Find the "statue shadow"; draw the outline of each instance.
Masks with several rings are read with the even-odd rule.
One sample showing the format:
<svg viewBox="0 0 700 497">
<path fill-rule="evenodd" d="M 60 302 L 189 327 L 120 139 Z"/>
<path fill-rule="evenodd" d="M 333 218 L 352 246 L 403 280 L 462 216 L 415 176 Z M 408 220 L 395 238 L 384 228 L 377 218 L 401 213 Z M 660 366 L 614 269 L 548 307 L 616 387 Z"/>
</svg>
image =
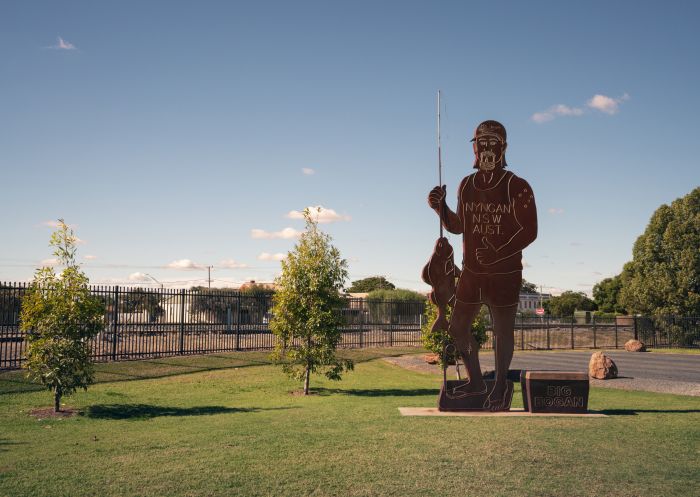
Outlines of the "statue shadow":
<svg viewBox="0 0 700 497">
<path fill-rule="evenodd" d="M 602 409 L 604 410 L 588 411 L 591 413 L 598 413 L 610 416 L 634 416 L 642 413 L 663 414 L 677 414 L 700 413 L 700 409 Z"/>
<path fill-rule="evenodd" d="M 385 389 L 340 389 L 319 387 L 313 389 L 317 394 L 322 396 L 335 395 L 342 395 L 366 397 L 408 397 L 425 396 L 429 395 L 436 396 L 440 393 L 438 389 L 393 389 L 389 388 Z"/>
<path fill-rule="evenodd" d="M 87 407 L 79 415 L 94 419 L 129 420 L 139 420 L 150 419 L 158 417 L 175 417 L 200 416 L 222 414 L 244 413 L 257 412 L 263 410 L 268 410 L 289 409 L 288 407 L 272 408 L 236 408 L 220 406 L 200 406 L 187 408 L 160 406 L 144 404 L 100 404 Z"/>
</svg>

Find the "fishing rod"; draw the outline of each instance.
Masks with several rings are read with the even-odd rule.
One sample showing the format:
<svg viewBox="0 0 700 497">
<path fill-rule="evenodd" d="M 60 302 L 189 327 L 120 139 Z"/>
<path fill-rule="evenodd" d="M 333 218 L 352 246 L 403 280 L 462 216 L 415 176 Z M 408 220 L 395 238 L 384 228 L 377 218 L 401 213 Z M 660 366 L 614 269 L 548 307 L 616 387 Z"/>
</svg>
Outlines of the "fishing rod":
<svg viewBox="0 0 700 497">
<path fill-rule="evenodd" d="M 442 169 L 441 146 L 441 92 L 442 91 L 438 90 L 437 97 L 437 135 L 438 157 L 438 165 L 439 187 L 442 188 Z M 442 222 L 443 208 L 441 203 L 440 209 L 439 222 L 439 228 L 440 238 L 444 237 L 443 236 L 443 226 Z"/>
</svg>

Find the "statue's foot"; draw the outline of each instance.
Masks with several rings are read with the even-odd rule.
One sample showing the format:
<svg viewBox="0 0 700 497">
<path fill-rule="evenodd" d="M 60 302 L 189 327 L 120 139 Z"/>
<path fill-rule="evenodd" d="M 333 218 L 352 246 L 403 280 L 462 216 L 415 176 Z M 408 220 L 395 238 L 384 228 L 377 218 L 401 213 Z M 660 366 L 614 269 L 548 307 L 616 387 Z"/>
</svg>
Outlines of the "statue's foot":
<svg viewBox="0 0 700 497">
<path fill-rule="evenodd" d="M 508 410 L 510 407 L 510 396 L 511 394 L 508 390 L 508 384 L 505 382 L 496 382 L 493 389 L 490 393 L 484 405 L 485 408 L 493 412 Z"/>
<path fill-rule="evenodd" d="M 447 394 L 449 398 L 456 399 L 473 396 L 484 395 L 487 393 L 487 388 L 486 384 L 483 380 L 479 379 L 479 381 L 475 381 L 467 380 L 458 386 L 451 389 Z"/>
<path fill-rule="evenodd" d="M 491 412 L 502 411 L 506 410 L 510 406 L 506 404 L 505 396 L 506 394 L 506 386 L 505 382 L 496 382 L 494 385 L 484 406 L 486 408 Z"/>
</svg>

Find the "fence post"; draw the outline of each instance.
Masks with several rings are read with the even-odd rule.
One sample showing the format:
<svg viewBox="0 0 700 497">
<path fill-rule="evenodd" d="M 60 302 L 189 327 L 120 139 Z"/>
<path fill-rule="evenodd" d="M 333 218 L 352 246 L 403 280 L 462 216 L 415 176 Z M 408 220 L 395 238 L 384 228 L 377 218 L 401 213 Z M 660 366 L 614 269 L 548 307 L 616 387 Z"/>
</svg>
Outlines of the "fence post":
<svg viewBox="0 0 700 497">
<path fill-rule="evenodd" d="M 393 347 L 393 302 L 388 302 L 389 304 L 389 318 L 390 347 Z"/>
<path fill-rule="evenodd" d="M 522 313 L 521 312 L 520 319 L 520 325 L 521 345 L 521 350 L 524 350 L 524 324 L 523 322 L 524 318 Z"/>
<path fill-rule="evenodd" d="M 633 316 L 634 332 L 634 339 L 636 340 L 640 339 L 638 337 L 638 333 L 637 316 L 635 315 Z"/>
<path fill-rule="evenodd" d="M 360 324 L 359 347 L 362 349 L 364 346 L 364 319 L 365 321 L 364 314 L 364 299 L 359 302 L 360 306 Z"/>
<path fill-rule="evenodd" d="M 571 347 L 572 351 L 575 347 L 574 330 L 574 320 L 575 318 L 573 314 L 572 313 L 571 320 L 571 326 L 570 330 L 571 336 Z"/>
<path fill-rule="evenodd" d="M 618 337 L 618 331 L 617 316 L 615 316 L 614 319 L 614 325 L 615 339 L 615 348 L 617 349 L 619 348 Z"/>
<path fill-rule="evenodd" d="M 112 361 L 116 361 L 117 338 L 118 328 L 119 297 L 119 286 L 115 286 L 114 291 L 113 313 L 112 320 Z"/>
<path fill-rule="evenodd" d="M 237 324 L 236 329 L 235 346 L 235 350 L 238 351 L 240 350 L 240 342 L 241 310 L 241 296 L 240 291 L 237 296 Z"/>
<path fill-rule="evenodd" d="M 545 316 L 546 335 L 547 343 L 547 350 L 551 350 L 550 336 L 549 317 Z"/>
<path fill-rule="evenodd" d="M 184 338 L 185 316 L 185 297 L 186 299 L 185 289 L 181 289 L 181 298 L 180 319 L 179 342 L 179 354 L 182 355 L 184 351 Z"/>
<path fill-rule="evenodd" d="M 597 334 L 595 314 L 592 318 L 593 324 L 593 347 L 594 349 L 597 348 Z"/>
</svg>

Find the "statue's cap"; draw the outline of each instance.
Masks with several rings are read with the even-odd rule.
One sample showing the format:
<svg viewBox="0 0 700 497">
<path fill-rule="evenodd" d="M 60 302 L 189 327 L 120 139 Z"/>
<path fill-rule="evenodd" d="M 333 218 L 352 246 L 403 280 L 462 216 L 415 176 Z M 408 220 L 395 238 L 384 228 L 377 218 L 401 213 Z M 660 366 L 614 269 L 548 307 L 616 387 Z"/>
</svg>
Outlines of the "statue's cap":
<svg viewBox="0 0 700 497">
<path fill-rule="evenodd" d="M 479 124 L 475 130 L 474 134 L 474 138 L 471 140 L 472 142 L 483 136 L 495 136 L 499 138 L 502 142 L 506 142 L 506 132 L 505 128 L 502 124 L 497 121 L 493 120 L 488 120 Z"/>
</svg>

